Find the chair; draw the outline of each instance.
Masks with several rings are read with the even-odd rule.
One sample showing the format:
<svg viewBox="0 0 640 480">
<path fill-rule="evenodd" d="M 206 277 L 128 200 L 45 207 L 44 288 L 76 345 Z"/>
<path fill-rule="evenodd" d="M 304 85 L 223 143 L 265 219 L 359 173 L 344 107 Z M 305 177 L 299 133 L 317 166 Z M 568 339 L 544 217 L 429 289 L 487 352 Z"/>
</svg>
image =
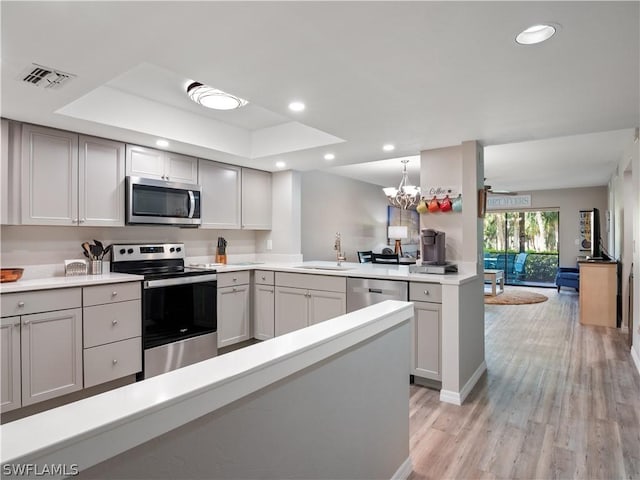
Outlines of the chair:
<svg viewBox="0 0 640 480">
<path fill-rule="evenodd" d="M 516 257 L 514 263 L 514 273 L 515 273 L 517 278 L 518 278 L 522 277 L 525 273 L 524 269 L 526 260 L 528 255 L 527 253 L 519 253 Z"/>
<path fill-rule="evenodd" d="M 358 255 L 359 263 L 368 263 L 372 262 L 372 251 L 358 251 L 357 253 Z"/>
<path fill-rule="evenodd" d="M 579 269 L 575 267 L 558 267 L 555 279 L 555 283 L 557 287 L 557 291 L 559 292 L 562 286 L 573 288 L 577 291 L 579 291 Z"/>
<path fill-rule="evenodd" d="M 381 253 L 383 254 L 372 253 L 372 263 L 385 264 L 399 264 L 399 254 L 387 254 Z"/>
</svg>

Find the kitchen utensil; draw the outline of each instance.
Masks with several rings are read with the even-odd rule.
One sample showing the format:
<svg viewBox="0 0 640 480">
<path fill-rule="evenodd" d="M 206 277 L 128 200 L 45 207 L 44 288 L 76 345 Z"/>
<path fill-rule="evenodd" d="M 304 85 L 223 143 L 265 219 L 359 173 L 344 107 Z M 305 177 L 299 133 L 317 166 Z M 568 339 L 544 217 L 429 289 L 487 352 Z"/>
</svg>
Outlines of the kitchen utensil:
<svg viewBox="0 0 640 480">
<path fill-rule="evenodd" d="M 101 261 L 104 257 L 105 256 L 110 253 L 112 249 L 112 245 L 110 245 L 106 247 L 102 253 L 100 259 Z"/>
<path fill-rule="evenodd" d="M 92 253 L 90 244 L 87 242 L 83 242 L 82 245 L 82 247 L 86 253 L 87 258 L 92 259 Z"/>
<path fill-rule="evenodd" d="M 0 283 L 10 282 L 14 282 L 18 280 L 22 277 L 24 269 L 22 268 L 1 268 Z"/>
<path fill-rule="evenodd" d="M 94 239 L 94 243 L 96 247 L 96 251 L 98 251 L 96 257 L 101 260 L 104 252 L 104 248 L 102 243 L 99 241 Z"/>
</svg>

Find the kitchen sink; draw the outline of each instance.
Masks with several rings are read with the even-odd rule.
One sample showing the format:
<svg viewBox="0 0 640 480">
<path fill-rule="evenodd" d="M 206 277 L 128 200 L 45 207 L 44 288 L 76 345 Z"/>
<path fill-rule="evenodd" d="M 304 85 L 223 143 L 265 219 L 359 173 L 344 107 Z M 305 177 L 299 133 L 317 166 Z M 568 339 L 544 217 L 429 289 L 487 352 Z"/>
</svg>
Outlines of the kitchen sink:
<svg viewBox="0 0 640 480">
<path fill-rule="evenodd" d="M 335 271 L 339 271 L 352 270 L 353 268 L 354 267 L 332 266 L 309 265 L 300 265 L 293 268 L 309 269 L 310 270 L 320 270 Z"/>
</svg>

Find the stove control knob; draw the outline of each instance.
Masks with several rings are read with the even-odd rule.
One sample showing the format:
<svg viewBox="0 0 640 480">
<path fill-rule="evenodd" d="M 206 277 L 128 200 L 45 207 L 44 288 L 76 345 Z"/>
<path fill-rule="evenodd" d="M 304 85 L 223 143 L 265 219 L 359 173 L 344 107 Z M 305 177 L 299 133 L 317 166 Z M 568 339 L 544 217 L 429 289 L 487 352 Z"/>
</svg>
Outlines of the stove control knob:
<svg viewBox="0 0 640 480">
<path fill-rule="evenodd" d="M 129 248 L 127 251 L 128 254 L 132 254 L 134 252 L 133 248 Z"/>
<path fill-rule="evenodd" d="M 172 254 L 175 250 L 175 248 L 173 247 L 172 248 L 171 246 L 170 251 Z"/>
<path fill-rule="evenodd" d="M 178 252 L 182 251 L 181 250 L 181 247 L 177 247 L 176 250 Z"/>
<path fill-rule="evenodd" d="M 126 250 L 123 248 L 119 250 L 119 252 L 121 255 L 125 254 Z"/>
</svg>

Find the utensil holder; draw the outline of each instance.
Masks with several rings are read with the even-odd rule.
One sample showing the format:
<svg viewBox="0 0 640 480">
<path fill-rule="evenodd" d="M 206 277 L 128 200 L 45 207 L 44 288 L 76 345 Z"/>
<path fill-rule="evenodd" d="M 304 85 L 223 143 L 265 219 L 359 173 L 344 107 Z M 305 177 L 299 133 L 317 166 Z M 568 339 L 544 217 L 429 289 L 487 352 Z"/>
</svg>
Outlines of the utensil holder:
<svg viewBox="0 0 640 480">
<path fill-rule="evenodd" d="M 94 260 L 89 262 L 90 264 L 90 274 L 97 275 L 98 275 L 102 274 L 102 267 L 103 263 L 102 260 Z"/>
</svg>

